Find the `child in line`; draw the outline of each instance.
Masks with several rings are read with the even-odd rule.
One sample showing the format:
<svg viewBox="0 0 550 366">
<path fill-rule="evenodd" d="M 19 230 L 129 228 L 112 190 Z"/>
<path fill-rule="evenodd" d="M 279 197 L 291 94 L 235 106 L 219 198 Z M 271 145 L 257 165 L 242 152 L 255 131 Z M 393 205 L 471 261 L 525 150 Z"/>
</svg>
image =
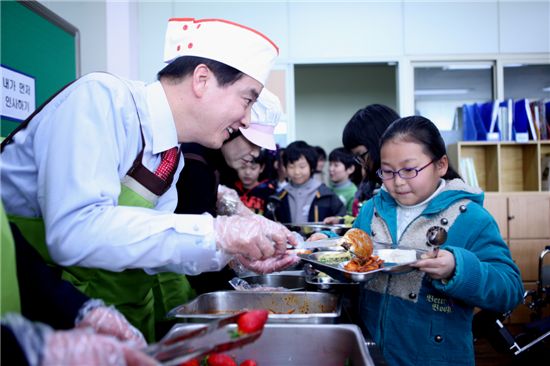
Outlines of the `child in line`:
<svg viewBox="0 0 550 366">
<path fill-rule="evenodd" d="M 344 217 L 329 217 L 323 221 L 328 224 L 335 224 L 342 223 L 351 225 L 358 214 L 363 202 L 371 198 L 379 189 L 381 185 L 381 179 L 375 174 L 379 166 L 379 141 L 382 134 L 391 123 L 400 117 L 392 108 L 379 104 L 370 104 L 356 112 L 347 123 L 342 134 L 342 140 L 343 146 L 353 154 L 356 162 L 361 168 L 362 181 L 357 186 L 358 188 L 352 206 L 352 215 L 347 215 Z"/>
<path fill-rule="evenodd" d="M 365 203 L 354 225 L 368 232 L 376 241 L 392 242 L 395 248 L 406 246 L 426 251 L 426 233 L 429 228 L 440 225 L 449 235 L 437 254 L 429 252 L 411 266 L 419 270 L 398 274 L 380 273 L 365 283 L 361 291 L 360 311 L 364 324 L 382 351 L 389 365 L 474 365 L 472 325 L 474 307 L 502 313 L 514 309 L 522 300 L 524 291 L 518 267 L 513 262 L 509 249 L 501 236 L 495 220 L 483 207 L 483 192 L 464 183 L 449 164 L 444 142 L 436 126 L 424 117 L 414 116 L 400 119 L 390 125 L 381 138 L 381 167 L 377 173 L 384 183 L 379 193 Z"/>
<path fill-rule="evenodd" d="M 315 179 L 318 179 L 321 183 L 325 183 L 326 185 L 325 165 L 327 158 L 327 156 L 325 150 L 320 146 L 313 146 L 314 149 L 317 154 L 317 164 L 313 175 Z"/>
<path fill-rule="evenodd" d="M 352 206 L 357 188 L 355 184 L 350 180 L 350 176 L 354 173 L 355 169 L 354 158 L 350 152 L 343 148 L 335 148 L 329 155 L 329 172 L 330 182 L 329 186 L 340 199 L 346 207 L 347 215 L 352 215 Z"/>
<path fill-rule="evenodd" d="M 287 146 L 283 156 L 283 160 L 289 181 L 288 185 L 270 202 L 275 206 L 273 210 L 267 210 L 265 216 L 279 222 L 297 224 L 309 222 L 318 222 L 329 216 L 345 214 L 346 208 L 337 196 L 324 184 L 312 177 L 317 165 L 317 154 L 312 146 L 303 141 L 295 141 Z"/>
<path fill-rule="evenodd" d="M 263 215 L 268 198 L 275 193 L 275 189 L 274 185 L 270 183 L 268 179 L 264 179 L 260 181 L 260 175 L 263 173 L 267 159 L 266 150 L 262 150 L 259 155 L 250 162 L 241 165 L 237 170 L 239 180 L 235 184 L 235 188 L 243 204 L 257 214 Z"/>
</svg>

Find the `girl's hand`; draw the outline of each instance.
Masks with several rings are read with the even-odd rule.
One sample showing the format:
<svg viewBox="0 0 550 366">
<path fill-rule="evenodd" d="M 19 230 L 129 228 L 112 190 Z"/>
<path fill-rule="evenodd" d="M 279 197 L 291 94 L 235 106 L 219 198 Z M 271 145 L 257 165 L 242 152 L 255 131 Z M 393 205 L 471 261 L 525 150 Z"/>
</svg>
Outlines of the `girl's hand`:
<svg viewBox="0 0 550 366">
<path fill-rule="evenodd" d="M 417 268 L 421 271 L 426 272 L 431 278 L 439 280 L 443 280 L 447 281 L 451 279 L 454 273 L 456 265 L 454 255 L 450 252 L 446 250 L 440 249 L 436 258 L 428 258 L 423 255 L 421 259 L 412 264 L 411 263 L 411 267 Z"/>
<path fill-rule="evenodd" d="M 317 233 L 312 234 L 306 241 L 311 242 L 311 241 L 315 241 L 325 239 L 329 238 L 328 237 L 328 236 L 322 233 L 317 232 Z"/>
</svg>

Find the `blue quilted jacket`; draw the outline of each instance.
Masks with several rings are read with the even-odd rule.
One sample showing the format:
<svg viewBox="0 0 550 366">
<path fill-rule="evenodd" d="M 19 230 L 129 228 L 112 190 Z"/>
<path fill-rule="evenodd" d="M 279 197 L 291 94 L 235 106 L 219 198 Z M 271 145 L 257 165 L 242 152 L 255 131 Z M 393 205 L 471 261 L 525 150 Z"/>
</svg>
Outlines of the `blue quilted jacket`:
<svg viewBox="0 0 550 366">
<path fill-rule="evenodd" d="M 492 216 L 482 207 L 483 193 L 456 179 L 448 182 L 443 191 L 431 200 L 421 215 L 411 222 L 405 230 L 397 243 L 396 201 L 383 189 L 364 205 L 354 224 L 367 232 L 377 241 L 392 242 L 394 247 L 407 246 L 426 250 L 426 231 L 433 225 L 443 226 L 448 232 L 448 238 L 442 248 L 452 252 L 456 262 L 455 273 L 448 282 L 433 280 L 423 272 L 415 270 L 392 274 L 377 274 L 362 285 L 360 309 L 362 320 L 390 365 L 474 365 L 472 323 L 474 307 L 503 312 L 513 309 L 521 302 L 524 290 L 518 267 L 516 266 Z"/>
</svg>

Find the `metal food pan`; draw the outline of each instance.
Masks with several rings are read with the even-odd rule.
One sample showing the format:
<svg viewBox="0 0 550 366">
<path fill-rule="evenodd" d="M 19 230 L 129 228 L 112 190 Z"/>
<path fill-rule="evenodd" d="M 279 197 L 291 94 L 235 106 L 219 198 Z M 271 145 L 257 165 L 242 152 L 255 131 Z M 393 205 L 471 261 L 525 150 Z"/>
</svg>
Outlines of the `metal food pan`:
<svg viewBox="0 0 550 366">
<path fill-rule="evenodd" d="M 321 222 L 309 222 L 307 223 L 299 223 L 301 224 L 293 223 L 284 223 L 283 225 L 287 227 L 289 230 L 297 232 L 306 237 L 316 232 L 323 231 L 331 231 L 339 235 L 344 235 L 346 231 L 350 229 L 352 225 L 338 224 L 325 224 Z"/>
<path fill-rule="evenodd" d="M 268 323 L 304 323 L 317 324 L 334 323 L 341 313 L 341 304 L 338 295 L 328 293 L 301 291 L 279 291 L 275 292 L 253 291 L 219 291 L 200 295 L 189 303 L 181 305 L 171 310 L 166 316 L 180 318 L 196 322 L 202 322 L 214 319 L 226 315 L 244 310 L 257 309 L 266 309 L 270 311 Z"/>
<path fill-rule="evenodd" d="M 264 287 L 269 287 L 279 289 L 285 289 L 289 291 L 304 290 L 306 286 L 305 276 L 301 276 L 286 274 L 268 274 L 264 275 L 257 275 L 245 276 L 241 278 L 253 286 Z"/>
<path fill-rule="evenodd" d="M 362 334 L 358 326 L 350 324 L 266 324 L 262 334 L 258 340 L 239 349 L 229 351 L 226 353 L 235 358 L 238 363 L 251 358 L 263 366 L 300 365 L 339 365 L 370 366 L 374 364 Z M 173 327 L 187 327 L 191 330 L 200 325 L 196 324 L 180 323 Z M 217 342 L 213 338 L 212 342 Z"/>
</svg>

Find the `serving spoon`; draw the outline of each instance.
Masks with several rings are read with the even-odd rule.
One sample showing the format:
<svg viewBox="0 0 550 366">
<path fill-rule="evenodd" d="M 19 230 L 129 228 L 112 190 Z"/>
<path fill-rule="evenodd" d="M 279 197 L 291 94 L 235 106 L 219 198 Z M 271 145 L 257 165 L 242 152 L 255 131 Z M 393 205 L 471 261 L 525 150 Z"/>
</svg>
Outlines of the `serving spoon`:
<svg viewBox="0 0 550 366">
<path fill-rule="evenodd" d="M 426 245 L 431 248 L 431 253 L 433 258 L 437 257 L 440 246 L 444 244 L 447 239 L 447 231 L 443 227 L 439 226 L 434 226 L 429 228 L 426 234 L 427 241 Z"/>
</svg>

